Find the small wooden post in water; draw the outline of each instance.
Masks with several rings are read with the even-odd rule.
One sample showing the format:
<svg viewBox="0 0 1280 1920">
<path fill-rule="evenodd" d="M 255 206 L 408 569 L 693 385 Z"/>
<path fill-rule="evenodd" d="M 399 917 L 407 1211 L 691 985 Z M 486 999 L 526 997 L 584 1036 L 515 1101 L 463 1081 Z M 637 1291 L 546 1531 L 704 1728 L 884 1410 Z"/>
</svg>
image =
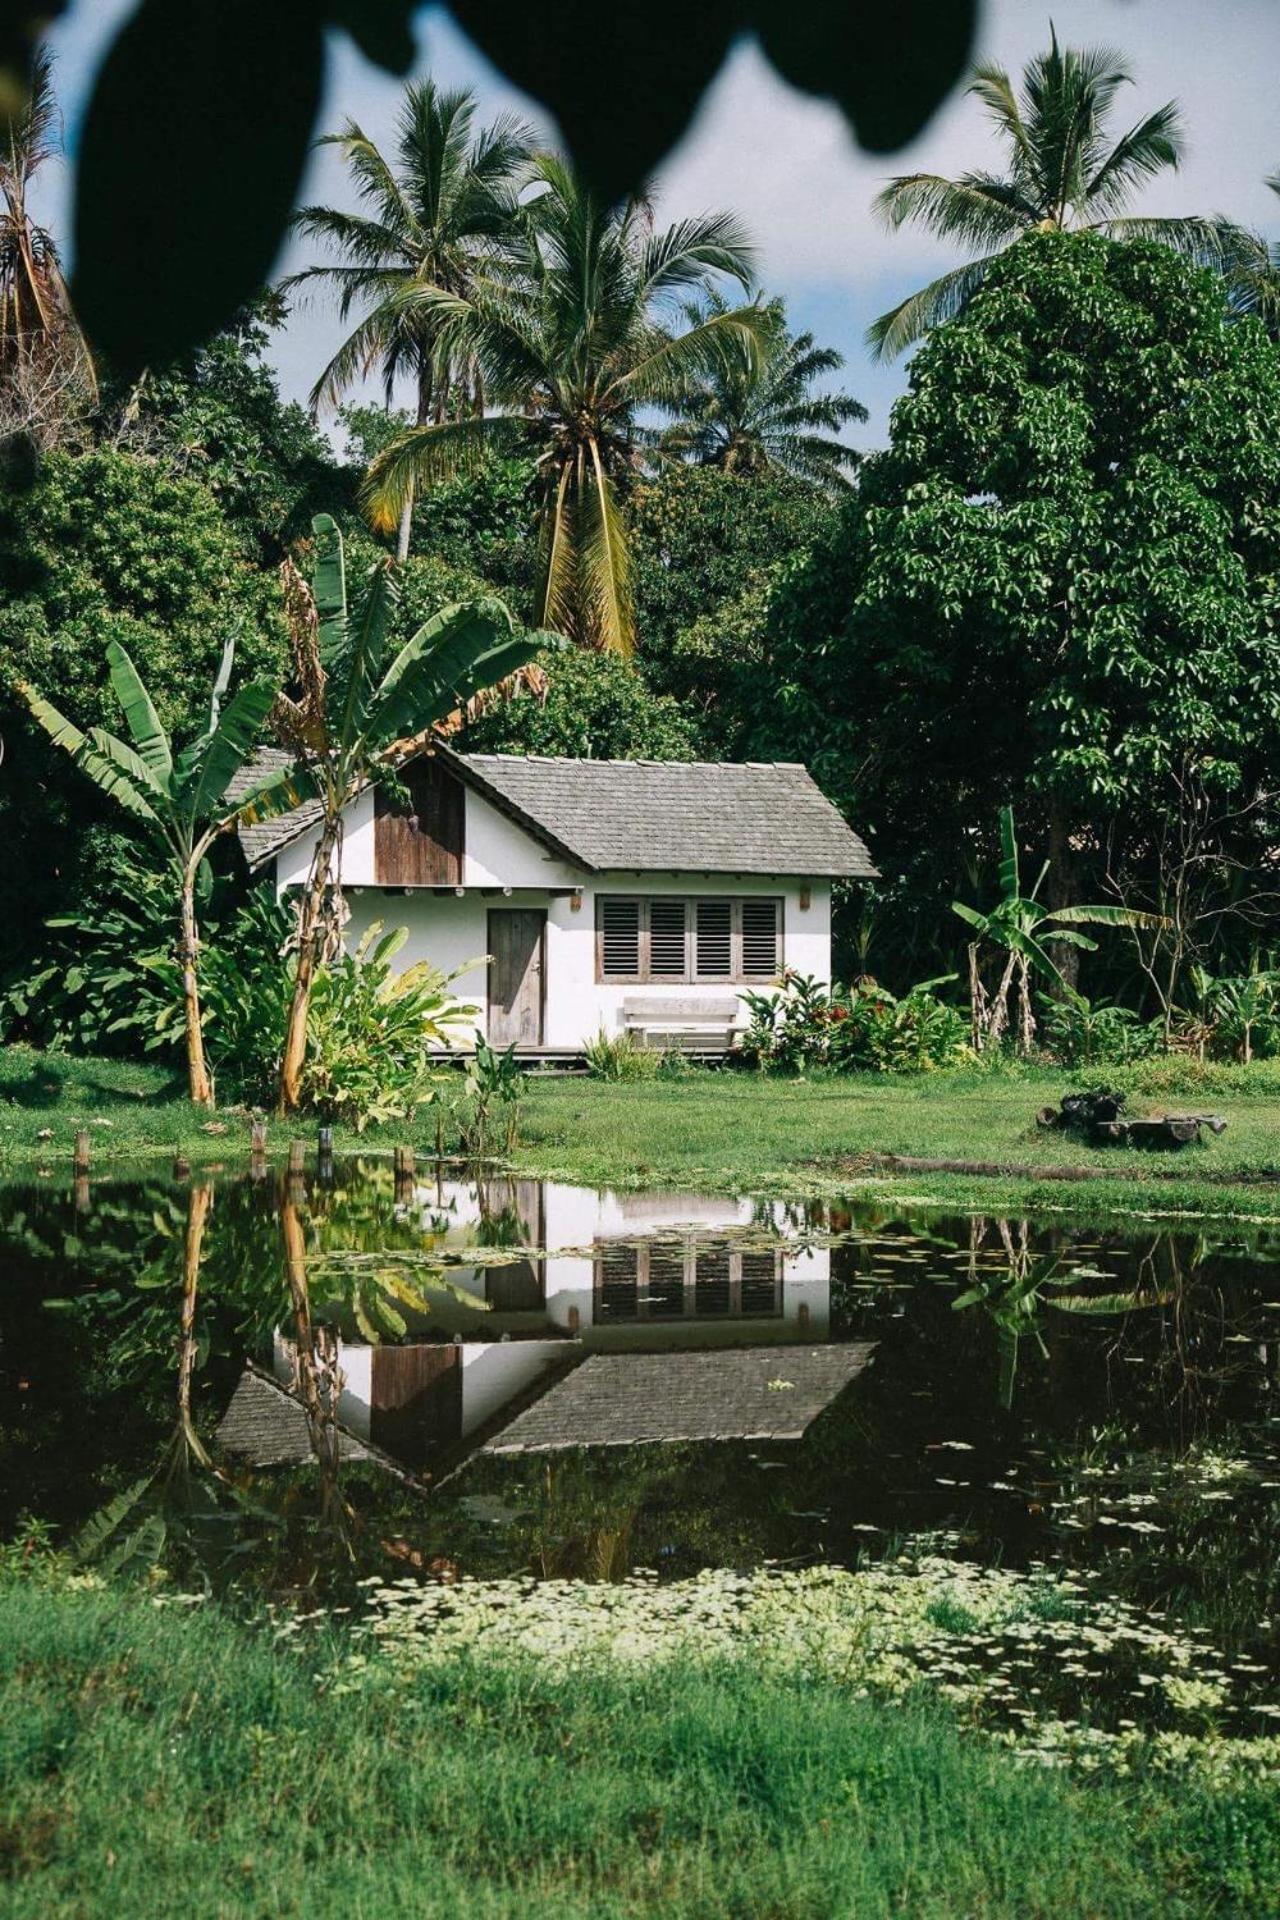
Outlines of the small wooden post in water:
<svg viewBox="0 0 1280 1920">
<path fill-rule="evenodd" d="M 74 1150 L 74 1171 L 77 1176 L 87 1175 L 90 1167 L 91 1147 L 91 1137 L 87 1129 L 76 1132 Z"/>
<path fill-rule="evenodd" d="M 320 1126 L 318 1133 L 317 1170 L 319 1179 L 326 1184 L 331 1183 L 333 1178 L 333 1131 L 331 1126 Z"/>
<path fill-rule="evenodd" d="M 395 1189 L 397 1201 L 411 1201 L 414 1195 L 415 1177 L 415 1157 L 413 1147 L 397 1146 L 394 1151 Z"/>
<path fill-rule="evenodd" d="M 250 1177 L 254 1180 L 262 1180 L 266 1174 L 266 1149 L 267 1129 L 265 1120 L 254 1120 L 251 1129 L 251 1150 Z"/>
<path fill-rule="evenodd" d="M 304 1175 L 306 1152 L 305 1142 L 299 1139 L 295 1139 L 290 1142 L 288 1164 L 289 1175 L 291 1179 L 299 1179 Z"/>
<path fill-rule="evenodd" d="M 178 1154 L 173 1161 L 172 1176 L 175 1180 L 184 1180 L 189 1177 L 191 1170 L 190 1162 L 185 1156 Z"/>
</svg>

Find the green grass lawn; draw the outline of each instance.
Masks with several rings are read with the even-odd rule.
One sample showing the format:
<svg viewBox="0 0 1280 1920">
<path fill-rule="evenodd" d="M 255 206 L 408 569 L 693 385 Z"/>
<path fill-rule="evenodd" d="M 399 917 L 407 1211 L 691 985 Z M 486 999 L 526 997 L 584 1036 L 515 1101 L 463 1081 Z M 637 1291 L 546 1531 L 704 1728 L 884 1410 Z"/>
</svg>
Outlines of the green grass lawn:
<svg viewBox="0 0 1280 1920">
<path fill-rule="evenodd" d="M 897 1194 L 965 1205 L 1021 1205 L 1280 1217 L 1280 1072 L 1274 1062 L 1243 1070 L 1160 1062 L 1084 1077 L 1049 1068 L 959 1071 L 914 1077 L 863 1076 L 790 1081 L 734 1071 L 690 1071 L 678 1077 L 617 1084 L 584 1078 L 536 1078 L 524 1103 L 519 1166 L 583 1182 L 833 1193 L 890 1186 Z M 156 1068 L 14 1048 L 0 1050 L 0 1167 L 66 1169 L 78 1126 L 89 1128 L 97 1166 L 144 1153 L 183 1153 L 202 1162 L 242 1153 L 248 1145 L 249 1116 L 231 1110 L 211 1117 L 188 1106 L 173 1075 Z M 1090 1077 L 1126 1083 L 1134 1112 L 1212 1108 L 1229 1120 L 1225 1135 L 1174 1155 L 1091 1147 L 1035 1126 L 1035 1110 Z M 887 1171 L 875 1161 L 885 1155 L 988 1162 L 1004 1170 L 997 1178 Z M 415 1126 L 369 1131 L 358 1144 L 380 1151 L 407 1136 L 426 1152 L 435 1142 L 435 1111 L 427 1108 Z M 1079 1167 L 1091 1176 L 1080 1185 L 1037 1178 L 1036 1168 Z M 312 1140 L 313 1122 L 271 1127 L 271 1148 L 283 1151 L 291 1132 Z M 338 1147 L 357 1145 L 356 1135 L 338 1136 Z"/>
<path fill-rule="evenodd" d="M 875 1916 L 1262 1914 L 1280 1883 L 1280 1797 L 1273 1782 L 1224 1790 L 1181 1780 L 1092 1780 L 1026 1765 L 932 1709 L 878 1705 L 814 1683 L 703 1669 L 566 1673 L 465 1659 L 380 1690 L 337 1694 L 316 1683 L 316 1660 L 213 1607 L 157 1606 L 144 1594 L 58 1589 L 16 1579 L 0 1582 L 0 1912 L 17 1920 L 270 1916 L 378 1920 L 390 1915 L 579 1920 L 660 1913 L 667 1920 L 875 1920 Z"/>
</svg>

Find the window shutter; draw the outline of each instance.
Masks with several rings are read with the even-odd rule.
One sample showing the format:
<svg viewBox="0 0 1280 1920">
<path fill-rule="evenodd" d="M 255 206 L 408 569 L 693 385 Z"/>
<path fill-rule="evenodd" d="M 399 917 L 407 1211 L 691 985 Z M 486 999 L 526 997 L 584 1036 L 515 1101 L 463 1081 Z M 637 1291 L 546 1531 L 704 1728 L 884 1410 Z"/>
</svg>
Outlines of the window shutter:
<svg viewBox="0 0 1280 1920">
<path fill-rule="evenodd" d="M 699 978 L 732 978 L 732 947 L 733 903 L 729 900 L 704 900 L 697 903 L 696 924 L 696 973 Z"/>
<path fill-rule="evenodd" d="M 742 972 L 745 977 L 773 978 L 779 973 L 778 904 L 775 900 L 746 899 L 742 904 Z"/>
<path fill-rule="evenodd" d="M 650 928 L 650 978 L 654 980 L 684 980 L 686 972 L 686 914 L 684 901 L 655 898 L 649 904 Z"/>
<path fill-rule="evenodd" d="M 640 902 L 630 899 L 606 898 L 601 901 L 601 950 L 602 972 L 607 977 L 638 979 L 640 972 Z"/>
</svg>

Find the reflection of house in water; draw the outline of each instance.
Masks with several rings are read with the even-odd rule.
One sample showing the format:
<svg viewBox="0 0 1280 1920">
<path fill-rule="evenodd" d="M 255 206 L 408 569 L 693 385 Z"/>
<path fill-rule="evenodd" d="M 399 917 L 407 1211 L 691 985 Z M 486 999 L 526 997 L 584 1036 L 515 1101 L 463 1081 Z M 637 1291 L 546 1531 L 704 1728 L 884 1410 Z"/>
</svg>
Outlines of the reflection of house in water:
<svg viewBox="0 0 1280 1920">
<path fill-rule="evenodd" d="M 424 1240 L 446 1259 L 449 1287 L 430 1292 L 430 1314 L 405 1311 L 408 1334 L 398 1346 L 341 1339 L 340 1362 L 345 1382 L 338 1414 L 347 1429 L 417 1467 L 490 1430 L 499 1416 L 516 1414 L 586 1352 L 760 1347 L 825 1340 L 828 1325 L 829 1254 L 783 1237 L 796 1226 L 787 1208 L 697 1195 L 600 1193 L 553 1183 L 510 1179 L 418 1189 Z M 275 1370 L 284 1379 L 292 1369 L 288 1344 L 278 1336 Z"/>
</svg>

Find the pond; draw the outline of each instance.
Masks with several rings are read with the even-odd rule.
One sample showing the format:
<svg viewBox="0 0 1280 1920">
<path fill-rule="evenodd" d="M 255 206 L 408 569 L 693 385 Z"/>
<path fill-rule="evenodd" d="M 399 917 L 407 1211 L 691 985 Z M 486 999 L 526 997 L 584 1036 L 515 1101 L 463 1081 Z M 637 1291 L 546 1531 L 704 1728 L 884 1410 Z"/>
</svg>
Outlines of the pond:
<svg viewBox="0 0 1280 1920">
<path fill-rule="evenodd" d="M 533 1179 L 397 1176 L 383 1161 L 355 1158 L 292 1177 L 262 1168 L 69 1184 L 50 1175 L 0 1189 L 0 1534 L 37 1521 L 105 1556 L 164 1555 L 185 1583 L 248 1583 L 272 1596 L 355 1588 L 368 1575 L 621 1579 L 642 1569 L 661 1584 L 706 1569 L 861 1567 L 910 1550 L 1006 1569 L 1048 1568 L 1212 1637 L 1249 1672 L 1275 1660 L 1280 1472 L 1280 1244 L 1269 1231 L 1188 1232 L 1158 1218 L 1105 1229 L 1070 1218 L 943 1217 L 884 1199 L 841 1205 L 590 1191 Z M 181 1380 L 191 1384 L 185 1433 L 176 1416 Z"/>
</svg>

